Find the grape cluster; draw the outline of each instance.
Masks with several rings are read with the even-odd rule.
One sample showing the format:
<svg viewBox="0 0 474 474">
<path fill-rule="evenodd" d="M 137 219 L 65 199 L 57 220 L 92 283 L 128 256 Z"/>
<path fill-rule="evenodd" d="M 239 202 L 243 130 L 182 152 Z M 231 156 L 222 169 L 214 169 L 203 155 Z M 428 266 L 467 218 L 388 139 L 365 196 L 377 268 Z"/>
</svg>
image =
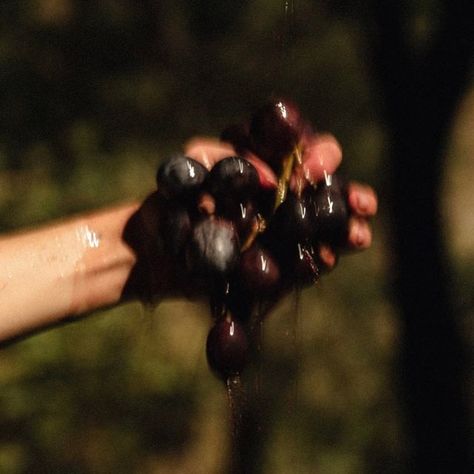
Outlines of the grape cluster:
<svg viewBox="0 0 474 474">
<path fill-rule="evenodd" d="M 287 100 L 278 99 L 270 102 L 254 113 L 248 124 L 228 127 L 221 135 L 221 139 L 232 144 L 237 154 L 220 160 L 209 170 L 196 160 L 183 155 L 177 155 L 162 164 L 157 173 L 158 191 L 167 202 L 160 224 L 165 249 L 179 264 L 189 278 L 209 297 L 214 324 L 209 333 L 206 348 L 208 362 L 211 369 L 224 380 L 240 373 L 247 363 L 250 344 L 248 332 L 254 309 L 263 302 L 276 300 L 278 296 L 294 288 L 303 288 L 317 281 L 324 266 L 319 257 L 321 245 L 337 246 L 346 240 L 348 216 L 344 183 L 336 176 L 332 175 L 317 183 L 304 182 L 290 188 L 290 177 L 301 163 L 304 152 L 303 138 L 308 129 L 308 123 L 304 122 L 297 107 Z M 280 179 L 277 189 L 269 189 L 261 183 L 259 174 L 247 157 L 250 153 L 265 161 Z"/>
</svg>

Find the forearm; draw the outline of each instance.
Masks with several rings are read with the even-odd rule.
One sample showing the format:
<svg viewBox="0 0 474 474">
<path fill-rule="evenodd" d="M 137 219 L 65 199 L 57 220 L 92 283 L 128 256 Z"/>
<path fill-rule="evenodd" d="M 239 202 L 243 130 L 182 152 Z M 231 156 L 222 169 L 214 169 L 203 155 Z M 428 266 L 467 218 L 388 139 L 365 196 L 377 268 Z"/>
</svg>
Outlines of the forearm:
<svg viewBox="0 0 474 474">
<path fill-rule="evenodd" d="M 81 216 L 36 230 L 0 239 L 0 341 L 4 341 L 100 308 L 116 304 L 122 300 L 124 289 L 137 258 L 135 252 L 125 241 L 123 237 L 125 227 L 140 205 L 132 203 L 92 214 Z"/>
</svg>

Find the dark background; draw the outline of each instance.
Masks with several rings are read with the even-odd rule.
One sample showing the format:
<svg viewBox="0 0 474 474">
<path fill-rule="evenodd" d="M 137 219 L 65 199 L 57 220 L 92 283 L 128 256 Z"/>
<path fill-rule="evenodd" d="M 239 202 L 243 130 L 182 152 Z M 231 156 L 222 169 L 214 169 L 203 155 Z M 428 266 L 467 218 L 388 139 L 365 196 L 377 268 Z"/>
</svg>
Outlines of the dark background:
<svg viewBox="0 0 474 474">
<path fill-rule="evenodd" d="M 380 214 L 374 222 L 374 246 L 367 252 L 342 259 L 337 269 L 316 287 L 304 292 L 297 317 L 293 299 L 284 300 L 266 324 L 263 392 L 266 402 L 262 433 L 247 466 L 248 473 L 470 473 L 469 444 L 471 389 L 468 369 L 472 344 L 474 232 L 473 215 L 474 144 L 473 45 L 469 37 L 474 23 L 473 2 L 424 0 L 402 2 L 273 0 L 152 1 L 4 0 L 0 5 L 0 229 L 5 232 L 127 199 L 141 199 L 153 190 L 156 166 L 193 134 L 217 135 L 227 123 L 241 120 L 274 92 L 292 97 L 318 129 L 332 131 L 339 139 L 345 152 L 344 171 L 353 178 L 372 184 L 380 196 Z M 7 473 L 223 473 L 231 452 L 226 393 L 205 367 L 204 344 L 210 321 L 205 308 L 181 300 L 146 309 L 136 303 L 99 313 L 83 321 L 33 337 L 0 351 L 0 471 Z"/>
</svg>

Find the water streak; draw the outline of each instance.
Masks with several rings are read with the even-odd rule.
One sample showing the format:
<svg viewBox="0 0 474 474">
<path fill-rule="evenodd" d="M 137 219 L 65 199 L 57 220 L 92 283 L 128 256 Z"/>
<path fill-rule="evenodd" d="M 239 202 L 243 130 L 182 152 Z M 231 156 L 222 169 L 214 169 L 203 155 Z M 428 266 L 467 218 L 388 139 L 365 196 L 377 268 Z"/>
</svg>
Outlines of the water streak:
<svg viewBox="0 0 474 474">
<path fill-rule="evenodd" d="M 288 77 L 292 69 L 291 44 L 293 40 L 294 30 L 294 19 L 295 9 L 293 0 L 284 0 L 282 11 L 282 24 L 279 33 L 279 69 L 277 85 L 280 89 L 279 93 L 286 93 L 285 88 L 287 84 Z"/>
<path fill-rule="evenodd" d="M 242 428 L 244 412 L 246 404 L 246 399 L 245 392 L 240 375 L 236 374 L 227 378 L 226 383 L 226 388 L 231 420 L 231 436 L 232 450 L 230 472 L 234 474 L 241 473 L 241 457 L 240 452 L 242 437 Z"/>
</svg>

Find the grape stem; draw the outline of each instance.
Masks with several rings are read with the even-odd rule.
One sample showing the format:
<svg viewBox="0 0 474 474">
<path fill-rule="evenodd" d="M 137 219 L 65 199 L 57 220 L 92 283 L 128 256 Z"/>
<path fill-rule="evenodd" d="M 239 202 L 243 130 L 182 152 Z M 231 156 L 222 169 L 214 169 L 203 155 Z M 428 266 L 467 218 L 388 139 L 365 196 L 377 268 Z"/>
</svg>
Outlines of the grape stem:
<svg viewBox="0 0 474 474">
<path fill-rule="evenodd" d="M 279 177 L 275 198 L 274 210 L 286 199 L 289 183 L 295 167 L 302 164 L 302 152 L 299 144 L 297 144 L 289 155 L 282 160 L 282 171 Z M 265 219 L 259 214 L 249 235 L 241 247 L 241 252 L 243 252 L 251 246 L 258 234 L 264 232 L 266 225 Z M 299 188 L 298 193 L 299 194 L 301 190 Z"/>
<path fill-rule="evenodd" d="M 243 252 L 251 246 L 255 240 L 258 234 L 263 233 L 266 227 L 266 222 L 263 216 L 257 214 L 255 221 L 254 219 L 254 224 L 249 235 L 241 247 L 240 251 Z"/>
<path fill-rule="evenodd" d="M 294 169 L 296 165 L 300 165 L 302 162 L 302 156 L 300 146 L 296 145 L 292 151 L 288 156 L 283 159 L 282 166 L 282 171 L 279 178 L 276 192 L 276 196 L 275 200 L 274 211 L 285 200 L 287 195 L 289 183 Z"/>
</svg>

